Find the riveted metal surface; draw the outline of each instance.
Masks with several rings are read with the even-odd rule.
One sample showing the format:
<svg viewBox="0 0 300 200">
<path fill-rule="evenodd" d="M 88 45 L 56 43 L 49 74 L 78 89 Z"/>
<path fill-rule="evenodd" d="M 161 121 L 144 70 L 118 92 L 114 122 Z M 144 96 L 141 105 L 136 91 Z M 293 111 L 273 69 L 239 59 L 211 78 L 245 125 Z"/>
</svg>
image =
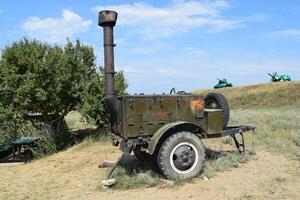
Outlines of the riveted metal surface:
<svg viewBox="0 0 300 200">
<path fill-rule="evenodd" d="M 123 97 L 123 118 L 122 122 L 123 126 L 123 137 L 134 137 L 140 134 L 145 134 L 150 136 L 154 134 L 158 129 L 166 124 L 184 120 L 193 123 L 199 124 L 200 127 L 206 123 L 200 122 L 204 120 L 204 97 L 201 95 L 134 95 L 132 96 L 128 95 Z"/>
</svg>

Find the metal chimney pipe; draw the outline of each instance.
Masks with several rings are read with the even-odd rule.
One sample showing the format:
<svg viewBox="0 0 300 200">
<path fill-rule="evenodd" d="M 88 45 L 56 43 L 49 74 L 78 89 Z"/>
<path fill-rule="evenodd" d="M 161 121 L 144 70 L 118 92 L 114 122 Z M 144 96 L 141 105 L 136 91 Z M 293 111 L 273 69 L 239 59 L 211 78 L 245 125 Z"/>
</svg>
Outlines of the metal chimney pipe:
<svg viewBox="0 0 300 200">
<path fill-rule="evenodd" d="M 117 18 L 117 12 L 108 10 L 104 10 L 99 13 L 99 18 L 98 25 L 103 27 L 104 43 L 104 51 L 105 81 L 105 95 L 109 96 L 114 95 L 115 95 L 114 80 L 114 73 L 115 75 L 114 66 L 114 51 L 113 49 L 115 45 L 114 42 L 113 31 L 113 27 L 115 26 Z"/>
<path fill-rule="evenodd" d="M 117 19 L 117 12 L 109 10 L 104 10 L 99 12 L 99 16 L 98 25 L 103 27 L 104 45 L 104 59 L 105 75 L 104 79 L 105 87 L 105 99 L 108 110 L 110 112 L 111 118 L 111 122 L 113 126 L 113 130 L 114 129 L 118 122 L 118 118 L 119 108 L 118 101 L 115 92 L 115 82 L 114 77 L 115 73 L 114 68 L 114 46 L 113 27 L 115 26 Z"/>
</svg>

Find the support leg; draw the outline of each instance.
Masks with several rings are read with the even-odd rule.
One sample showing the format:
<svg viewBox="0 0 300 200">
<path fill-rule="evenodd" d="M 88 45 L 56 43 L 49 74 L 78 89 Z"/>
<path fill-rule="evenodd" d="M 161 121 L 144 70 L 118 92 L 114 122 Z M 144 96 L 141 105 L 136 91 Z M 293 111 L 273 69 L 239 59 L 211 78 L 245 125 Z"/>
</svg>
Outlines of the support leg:
<svg viewBox="0 0 300 200">
<path fill-rule="evenodd" d="M 239 143 L 235 135 L 235 134 L 230 135 L 233 139 L 235 143 L 235 145 L 238 150 L 240 154 L 243 153 L 245 153 L 245 149 L 244 138 L 243 133 L 240 133 L 242 139 L 242 143 Z"/>
<path fill-rule="evenodd" d="M 112 166 L 108 171 L 105 177 L 105 180 L 108 180 L 111 176 L 115 169 L 116 169 L 120 162 L 124 157 L 125 153 L 122 153 L 122 154 Z"/>
</svg>

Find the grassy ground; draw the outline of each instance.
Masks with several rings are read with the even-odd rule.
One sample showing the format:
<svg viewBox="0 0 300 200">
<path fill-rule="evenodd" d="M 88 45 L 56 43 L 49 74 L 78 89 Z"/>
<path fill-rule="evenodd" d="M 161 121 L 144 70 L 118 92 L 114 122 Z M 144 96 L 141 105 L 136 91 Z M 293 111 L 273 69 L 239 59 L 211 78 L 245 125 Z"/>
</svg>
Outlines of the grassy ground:
<svg viewBox="0 0 300 200">
<path fill-rule="evenodd" d="M 229 102 L 232 109 L 245 109 L 268 108 L 274 108 L 289 105 L 296 105 L 300 106 L 300 81 L 293 81 L 289 82 L 280 82 L 270 83 L 255 85 L 240 87 L 235 87 L 219 89 L 211 90 L 196 90 L 192 92 L 198 94 L 206 94 L 210 92 L 216 92 L 224 94 Z"/>
<path fill-rule="evenodd" d="M 184 182 L 171 182 L 161 178 L 160 176 L 150 170 L 140 171 L 136 171 L 128 174 L 124 169 L 120 168 L 114 175 L 118 182 L 113 189 L 103 190 L 100 183 L 106 173 L 107 168 L 98 169 L 97 166 L 100 161 L 107 160 L 115 160 L 121 153 L 117 148 L 112 146 L 110 142 L 102 141 L 103 138 L 97 141 L 88 139 L 81 143 L 66 150 L 47 157 L 24 165 L 0 167 L 0 172 L 1 176 L 0 183 L 0 199 L 12 200 L 19 199 L 36 199 L 40 200 L 47 199 L 132 199 L 139 200 L 142 196 L 144 200 L 157 199 L 259 199 L 299 199 L 300 175 L 299 171 L 300 163 L 293 159 L 288 159 L 282 154 L 275 154 L 271 151 L 260 149 L 257 154 L 250 157 L 237 154 L 232 145 L 224 144 L 218 140 L 210 140 L 204 141 L 206 147 L 213 151 L 207 151 L 207 160 L 203 173 L 200 177 Z M 208 177 L 205 181 L 204 177 Z"/>
<path fill-rule="evenodd" d="M 68 127 L 70 131 L 83 130 L 81 129 L 92 128 L 96 128 L 95 126 L 90 124 L 87 122 L 86 121 L 79 112 L 75 111 L 72 111 L 65 116 L 65 119 Z"/>
<path fill-rule="evenodd" d="M 119 167 L 113 176 L 117 179 L 117 184 L 109 192 L 101 189 L 100 182 L 108 169 L 97 169 L 97 164 L 103 160 L 115 160 L 121 153 L 118 149 L 112 146 L 108 138 L 87 138 L 81 143 L 64 151 L 39 160 L 34 161 L 23 166 L 5 167 L 0 168 L 1 180 L 0 199 L 23 199 L 28 198 L 37 199 L 117 199 L 125 197 L 129 199 L 140 199 L 141 195 L 145 199 L 161 198 L 166 199 L 247 199 L 299 199 L 300 175 L 299 170 L 300 164 L 300 96 L 300 82 L 292 82 L 288 83 L 274 83 L 245 87 L 237 87 L 212 91 L 223 92 L 229 101 L 232 108 L 230 125 L 252 124 L 257 126 L 256 134 L 246 134 L 248 154 L 244 155 L 238 154 L 228 138 L 209 140 L 204 140 L 207 158 L 205 164 L 203 173 L 191 180 L 174 182 L 165 180 L 161 175 L 153 171 L 151 167 L 137 167 L 132 162 L 129 168 L 125 166 Z M 67 116 L 68 126 L 73 130 L 91 127 L 82 120 L 80 115 L 74 112 Z M 196 93 L 205 93 L 210 92 L 207 90 Z"/>
<path fill-rule="evenodd" d="M 249 123 L 254 124 L 257 126 L 256 134 L 250 134 L 246 135 L 246 141 L 249 142 L 253 141 L 256 145 L 261 146 L 265 146 L 270 148 L 274 151 L 284 153 L 290 156 L 300 159 L 300 114 L 300 107 L 294 106 L 283 106 L 285 107 L 255 109 L 237 110 L 232 111 L 231 124 L 245 124 Z"/>
<path fill-rule="evenodd" d="M 126 158 L 126 165 L 123 164 L 117 168 L 112 177 L 116 179 L 117 181 L 116 185 L 114 185 L 113 189 L 118 189 L 123 190 L 141 188 L 157 186 L 164 187 L 174 187 L 182 185 L 189 182 L 194 182 L 195 180 L 199 180 L 211 178 L 215 176 L 217 172 L 222 172 L 232 170 L 230 169 L 238 167 L 242 164 L 245 163 L 249 160 L 250 156 L 247 154 L 240 154 L 236 151 L 232 151 L 231 147 L 227 146 L 228 150 L 218 150 L 206 149 L 206 161 L 204 166 L 203 171 L 198 177 L 188 180 L 180 181 L 182 180 L 175 181 L 171 181 L 167 180 L 154 168 L 152 164 L 139 163 L 139 161 L 135 159 L 135 157 Z"/>
<path fill-rule="evenodd" d="M 197 90 L 193 93 L 202 94 L 206 94 L 210 92 L 219 92 L 225 95 L 225 96 L 229 102 L 231 109 L 230 125 L 251 124 L 257 126 L 257 134 L 253 135 L 251 134 L 246 136 L 246 141 L 254 141 L 254 143 L 260 146 L 265 146 L 271 148 L 275 151 L 285 153 L 296 157 L 300 157 L 300 96 L 300 81 L 294 81 L 290 82 L 280 82 L 263 84 L 243 87 L 238 87 L 226 88 L 215 90 Z"/>
</svg>

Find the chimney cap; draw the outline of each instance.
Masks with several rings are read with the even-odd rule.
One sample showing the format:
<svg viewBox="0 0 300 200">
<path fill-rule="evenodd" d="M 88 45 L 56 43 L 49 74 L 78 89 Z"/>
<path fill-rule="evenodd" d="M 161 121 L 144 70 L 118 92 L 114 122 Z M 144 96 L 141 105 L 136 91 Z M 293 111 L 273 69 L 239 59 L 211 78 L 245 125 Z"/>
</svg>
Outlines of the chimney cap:
<svg viewBox="0 0 300 200">
<path fill-rule="evenodd" d="M 103 10 L 99 12 L 99 16 L 98 23 L 99 26 L 115 26 L 117 19 L 117 15 L 119 14 L 115 11 L 111 10 Z"/>
</svg>

